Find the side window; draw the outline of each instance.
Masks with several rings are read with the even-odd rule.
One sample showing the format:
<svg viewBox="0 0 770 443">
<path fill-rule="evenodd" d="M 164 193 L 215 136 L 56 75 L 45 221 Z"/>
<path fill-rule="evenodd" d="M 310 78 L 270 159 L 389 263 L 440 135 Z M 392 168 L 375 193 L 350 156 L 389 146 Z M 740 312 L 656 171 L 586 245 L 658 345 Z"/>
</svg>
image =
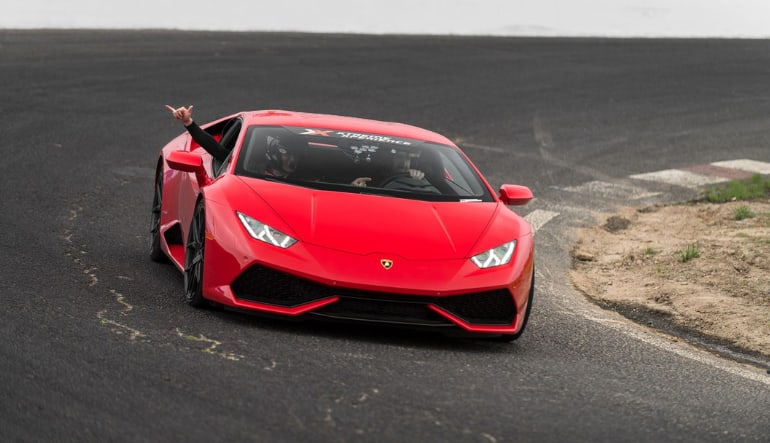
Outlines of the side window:
<svg viewBox="0 0 770 443">
<path fill-rule="evenodd" d="M 242 122 L 240 118 L 236 118 L 227 123 L 224 130 L 220 143 L 227 151 L 232 151 L 234 147 L 239 134 L 242 127 Z"/>
<path fill-rule="evenodd" d="M 231 150 L 229 154 L 225 160 L 220 164 L 222 165 L 217 165 L 214 163 L 212 163 L 213 169 L 215 173 L 215 178 L 218 177 L 224 173 L 227 169 L 233 157 L 233 151 Z"/>
<path fill-rule="evenodd" d="M 239 118 L 235 118 L 225 123 L 223 129 L 222 135 L 218 143 L 229 153 L 224 160 L 217 160 L 217 158 L 212 158 L 212 170 L 216 177 L 220 176 L 226 169 L 231 159 L 233 150 L 242 126 L 242 120 Z"/>
</svg>

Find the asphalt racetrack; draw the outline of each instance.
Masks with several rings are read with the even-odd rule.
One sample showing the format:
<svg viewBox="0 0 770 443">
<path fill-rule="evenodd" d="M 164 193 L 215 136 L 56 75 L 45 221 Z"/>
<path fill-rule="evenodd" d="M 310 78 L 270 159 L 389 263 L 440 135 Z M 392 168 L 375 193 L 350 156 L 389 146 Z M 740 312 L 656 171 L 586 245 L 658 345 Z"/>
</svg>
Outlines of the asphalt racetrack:
<svg viewBox="0 0 770 443">
<path fill-rule="evenodd" d="M 0 441 L 374 441 L 378 442 L 649 441 L 766 441 L 770 435 L 770 377 L 763 368 L 727 360 L 666 337 L 596 307 L 571 288 L 567 276 L 574 227 L 593 223 L 592 213 L 635 203 L 626 196 L 574 190 L 594 181 L 627 185 L 632 174 L 732 159 L 770 160 L 770 40 L 635 40 L 424 37 L 162 32 L 26 31 L 0 31 L 0 232 Z M 447 135 L 464 148 L 496 187 L 505 182 L 529 185 L 537 198 L 519 213 L 541 215 L 536 236 L 537 292 L 529 326 L 520 340 L 511 344 L 373 327 L 280 321 L 237 312 L 193 309 L 182 301 L 182 276 L 171 266 L 150 262 L 146 245 L 154 166 L 160 146 L 183 130 L 163 105 L 195 105 L 195 118 L 202 122 L 241 110 L 274 108 L 350 115 L 412 123 Z M 682 187 L 632 183 L 655 192 L 657 201 L 673 201 L 691 194 Z"/>
</svg>

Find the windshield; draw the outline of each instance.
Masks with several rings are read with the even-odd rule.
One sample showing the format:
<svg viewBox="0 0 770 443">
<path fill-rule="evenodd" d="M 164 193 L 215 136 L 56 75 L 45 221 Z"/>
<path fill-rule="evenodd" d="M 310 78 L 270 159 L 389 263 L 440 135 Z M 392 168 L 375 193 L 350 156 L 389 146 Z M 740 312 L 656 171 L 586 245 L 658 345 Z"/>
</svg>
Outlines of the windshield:
<svg viewBox="0 0 770 443">
<path fill-rule="evenodd" d="M 236 165 L 235 173 L 239 175 L 286 182 L 312 188 L 386 195 L 408 198 L 442 201 L 494 201 L 492 197 L 475 171 L 455 148 L 421 141 L 374 134 L 300 127 L 250 126 L 247 131 Z"/>
</svg>

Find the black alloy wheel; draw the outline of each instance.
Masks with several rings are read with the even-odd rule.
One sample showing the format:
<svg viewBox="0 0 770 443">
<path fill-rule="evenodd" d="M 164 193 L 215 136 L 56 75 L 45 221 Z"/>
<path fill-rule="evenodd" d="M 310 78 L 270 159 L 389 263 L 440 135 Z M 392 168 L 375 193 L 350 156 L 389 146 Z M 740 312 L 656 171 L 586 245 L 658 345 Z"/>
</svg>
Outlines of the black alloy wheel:
<svg viewBox="0 0 770 443">
<path fill-rule="evenodd" d="M 203 284 L 204 254 L 206 230 L 205 225 L 205 211 L 203 201 L 200 201 L 196 206 L 189 233 L 185 253 L 184 283 L 185 289 L 185 301 L 192 306 L 197 307 L 203 307 L 207 302 L 203 296 Z"/>
<path fill-rule="evenodd" d="M 162 191 L 163 186 L 162 175 L 162 170 L 159 169 L 156 175 L 154 187 L 154 194 L 151 212 L 150 229 L 148 237 L 148 241 L 150 257 L 153 261 L 160 262 L 166 262 L 167 258 L 161 248 L 160 228 L 162 205 Z"/>
</svg>

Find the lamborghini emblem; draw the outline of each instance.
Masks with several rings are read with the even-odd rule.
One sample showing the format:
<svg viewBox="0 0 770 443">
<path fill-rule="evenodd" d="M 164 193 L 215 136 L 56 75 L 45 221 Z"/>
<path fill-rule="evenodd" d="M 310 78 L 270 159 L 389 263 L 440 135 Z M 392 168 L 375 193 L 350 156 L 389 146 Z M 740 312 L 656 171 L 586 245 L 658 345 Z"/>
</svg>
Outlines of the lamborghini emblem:
<svg viewBox="0 0 770 443">
<path fill-rule="evenodd" d="M 389 270 L 393 265 L 393 261 L 389 259 L 381 259 L 380 262 L 383 267 L 385 270 Z"/>
</svg>

